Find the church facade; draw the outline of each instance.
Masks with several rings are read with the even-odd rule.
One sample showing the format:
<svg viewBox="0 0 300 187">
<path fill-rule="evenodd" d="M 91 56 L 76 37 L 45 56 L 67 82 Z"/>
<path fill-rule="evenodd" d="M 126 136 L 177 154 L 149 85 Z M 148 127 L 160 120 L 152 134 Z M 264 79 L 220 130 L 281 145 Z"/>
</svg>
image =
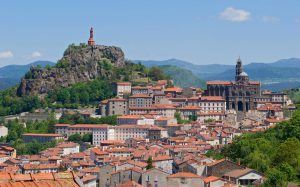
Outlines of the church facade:
<svg viewBox="0 0 300 187">
<path fill-rule="evenodd" d="M 242 60 L 239 58 L 236 65 L 235 81 L 207 81 L 207 89 L 204 95 L 213 96 L 222 96 L 226 101 L 226 109 L 233 109 L 237 111 L 246 112 L 249 110 L 252 110 L 256 108 L 256 104 L 257 99 L 261 97 L 261 83 L 258 81 L 250 81 L 247 73 L 243 71 Z"/>
</svg>

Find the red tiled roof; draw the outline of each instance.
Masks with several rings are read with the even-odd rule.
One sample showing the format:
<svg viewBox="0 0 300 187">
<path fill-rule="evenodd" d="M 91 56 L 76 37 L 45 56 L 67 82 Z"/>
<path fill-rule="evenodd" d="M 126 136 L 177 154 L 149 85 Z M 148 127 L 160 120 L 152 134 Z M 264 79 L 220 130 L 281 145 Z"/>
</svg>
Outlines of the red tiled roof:
<svg viewBox="0 0 300 187">
<path fill-rule="evenodd" d="M 166 87 L 165 92 L 182 92 L 182 88 L 177 87 L 173 87 L 171 88 L 167 88 Z"/>
<path fill-rule="evenodd" d="M 105 124 L 74 124 L 76 125 L 72 125 L 68 128 L 106 128 L 110 126 L 111 125 Z"/>
<path fill-rule="evenodd" d="M 193 173 L 187 172 L 180 172 L 166 176 L 169 178 L 202 178 L 202 177 Z"/>
<path fill-rule="evenodd" d="M 129 96 L 129 98 L 151 98 L 151 96 L 144 94 L 136 94 Z"/>
<path fill-rule="evenodd" d="M 226 100 L 222 97 L 220 96 L 202 96 L 201 98 L 200 96 L 200 100 L 217 101 L 224 101 Z"/>
<path fill-rule="evenodd" d="M 224 85 L 228 85 L 232 83 L 228 81 L 207 81 L 206 84 L 217 84 L 221 85 L 219 84 Z"/>
<path fill-rule="evenodd" d="M 131 82 L 117 82 L 117 85 L 130 86 L 131 86 Z"/>
<path fill-rule="evenodd" d="M 214 162 L 207 164 L 207 166 L 210 166 L 208 167 L 216 165 L 224 161 L 225 161 L 225 159 L 222 159 L 218 160 Z"/>
<path fill-rule="evenodd" d="M 61 134 L 52 134 L 48 133 L 50 134 L 40 133 L 24 133 L 26 134 L 22 134 L 22 136 L 42 136 L 47 137 L 45 136 L 52 137 L 63 137 L 63 135 Z"/>
<path fill-rule="evenodd" d="M 214 176 L 210 176 L 208 177 L 207 177 L 203 179 L 205 183 L 207 183 L 215 181 L 221 179 L 218 177 Z"/>
</svg>

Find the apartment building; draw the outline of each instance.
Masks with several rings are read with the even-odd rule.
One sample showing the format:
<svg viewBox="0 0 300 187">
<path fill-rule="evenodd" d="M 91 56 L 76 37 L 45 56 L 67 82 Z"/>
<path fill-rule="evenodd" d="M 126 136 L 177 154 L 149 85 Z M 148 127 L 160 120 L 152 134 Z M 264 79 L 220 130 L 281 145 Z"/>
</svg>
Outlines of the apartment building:
<svg viewBox="0 0 300 187">
<path fill-rule="evenodd" d="M 129 107 L 148 107 L 152 106 L 152 97 L 146 94 L 135 94 L 129 97 Z"/>
<path fill-rule="evenodd" d="M 156 113 L 165 117 L 173 118 L 176 111 L 176 107 L 174 105 L 170 104 L 156 104 L 149 107 L 129 107 L 129 114 L 132 115 L 140 115 L 144 114 L 151 113 L 151 112 Z"/>
<path fill-rule="evenodd" d="M 45 134 L 39 133 L 41 134 L 37 133 L 27 133 L 22 135 L 22 138 L 25 143 L 31 142 L 31 141 L 35 140 L 42 143 L 46 142 L 50 142 L 56 140 L 64 140 L 64 135 L 60 134 Z"/>
</svg>

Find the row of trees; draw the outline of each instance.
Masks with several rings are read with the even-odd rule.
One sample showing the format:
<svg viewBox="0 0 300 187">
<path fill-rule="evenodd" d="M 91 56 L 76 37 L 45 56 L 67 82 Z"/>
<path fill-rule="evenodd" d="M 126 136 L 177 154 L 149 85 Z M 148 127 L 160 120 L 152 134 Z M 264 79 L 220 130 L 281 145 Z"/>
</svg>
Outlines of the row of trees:
<svg viewBox="0 0 300 187">
<path fill-rule="evenodd" d="M 300 168 L 300 111 L 296 111 L 290 120 L 280 123 L 274 128 L 268 130 L 262 133 L 250 134 L 245 134 L 237 138 L 232 144 L 225 146 L 222 151 L 223 157 L 228 157 L 235 161 L 241 158 L 241 163 L 251 168 L 253 168 L 261 172 L 266 173 L 268 179 L 266 182 L 266 186 L 285 186 L 288 181 L 294 181 L 299 180 Z"/>
<path fill-rule="evenodd" d="M 83 117 L 79 114 L 75 114 L 71 115 L 67 114 L 69 115 L 64 115 L 59 119 L 59 123 L 64 124 L 105 124 L 116 125 L 117 123 L 117 117 L 116 115 L 112 116 L 106 116 L 99 118 L 91 118 Z"/>
</svg>

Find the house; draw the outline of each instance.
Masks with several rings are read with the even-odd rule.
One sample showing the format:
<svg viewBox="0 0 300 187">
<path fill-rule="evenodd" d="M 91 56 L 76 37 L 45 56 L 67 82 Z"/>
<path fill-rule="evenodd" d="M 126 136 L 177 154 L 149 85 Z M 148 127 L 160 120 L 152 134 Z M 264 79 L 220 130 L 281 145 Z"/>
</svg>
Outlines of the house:
<svg viewBox="0 0 300 187">
<path fill-rule="evenodd" d="M 90 175 L 84 175 L 81 179 L 82 183 L 83 181 L 84 187 L 96 187 L 97 185 L 96 180 L 97 182 L 97 180 L 96 176 Z"/>
<path fill-rule="evenodd" d="M 204 182 L 202 177 L 198 175 L 192 173 L 186 172 L 177 172 L 179 173 L 172 174 L 167 176 L 167 186 L 174 187 L 204 187 Z"/>
<path fill-rule="evenodd" d="M 163 187 L 167 186 L 167 177 L 169 174 L 160 169 L 156 168 L 152 168 L 147 170 L 142 174 L 142 186 L 144 187 L 148 187 L 150 184 L 153 187 Z"/>
<path fill-rule="evenodd" d="M 143 172 L 144 171 L 134 167 L 124 170 L 120 170 L 113 173 L 111 173 L 111 177 L 110 184 L 112 186 L 116 186 L 117 184 L 126 183 L 124 182 L 134 181 L 138 183 L 141 183 L 141 177 Z"/>
<path fill-rule="evenodd" d="M 131 92 L 131 82 L 120 82 L 116 83 L 116 93 L 117 97 L 123 98 L 125 96 L 123 95 L 130 94 Z"/>
<path fill-rule="evenodd" d="M 0 125 L 0 137 L 3 137 L 8 135 L 8 128 L 2 125 Z"/>
<path fill-rule="evenodd" d="M 143 186 L 134 181 L 129 181 L 124 183 L 118 184 L 117 183 L 116 187 L 141 187 Z"/>
<path fill-rule="evenodd" d="M 129 107 L 150 107 L 152 104 L 152 97 L 146 94 L 134 94 L 136 95 L 129 96 Z"/>
<path fill-rule="evenodd" d="M 204 187 L 219 187 L 221 186 L 232 185 L 236 183 L 230 181 L 223 178 L 218 177 L 214 176 L 211 176 L 207 177 L 203 179 L 204 181 Z"/>
<path fill-rule="evenodd" d="M 62 151 L 62 155 L 67 155 L 76 153 L 80 153 L 79 152 L 80 147 L 78 143 L 70 142 L 62 142 L 60 143 L 55 147 L 60 148 L 64 151 Z"/>
<path fill-rule="evenodd" d="M 158 155 L 154 157 L 152 157 L 152 162 L 155 167 L 160 169 L 167 173 L 171 174 L 172 172 L 172 170 L 173 158 L 167 155 Z"/>
<path fill-rule="evenodd" d="M 223 179 L 224 178 L 237 184 L 243 186 L 248 186 L 253 184 L 251 183 L 264 177 L 263 174 L 260 173 L 254 170 L 249 168 L 244 168 L 246 169 L 236 169 L 228 172 L 223 175 Z"/>
<path fill-rule="evenodd" d="M 214 176 L 221 177 L 228 172 L 238 169 L 244 169 L 244 167 L 234 162 L 230 161 L 226 159 L 220 159 L 220 160 L 210 163 L 206 165 L 206 169 L 205 176 Z"/>
</svg>

